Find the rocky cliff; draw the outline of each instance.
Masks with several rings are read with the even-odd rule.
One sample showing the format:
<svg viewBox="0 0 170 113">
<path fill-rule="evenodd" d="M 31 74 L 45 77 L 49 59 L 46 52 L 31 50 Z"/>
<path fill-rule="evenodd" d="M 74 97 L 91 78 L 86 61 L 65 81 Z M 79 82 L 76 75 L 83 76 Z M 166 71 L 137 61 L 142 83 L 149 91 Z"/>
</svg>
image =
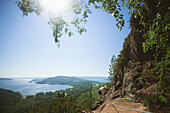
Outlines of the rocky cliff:
<svg viewBox="0 0 170 113">
<path fill-rule="evenodd" d="M 155 66 L 155 63 L 151 54 L 152 53 L 150 50 L 150 53 L 144 53 L 143 51 L 142 44 L 143 40 L 144 42 L 143 37 L 141 37 L 135 30 L 130 33 L 130 35 L 126 38 L 130 38 L 129 39 L 125 39 L 124 46 L 126 43 L 126 47 L 124 47 L 125 49 L 122 51 L 121 52 L 117 60 L 117 61 L 114 72 L 113 79 L 112 93 L 113 93 L 119 90 L 119 96 L 127 98 L 125 97 L 127 97 L 134 101 L 135 102 L 144 102 L 148 96 L 155 94 L 156 94 L 159 92 L 156 90 L 159 86 L 159 78 L 156 76 L 155 75 L 160 73 L 156 73 L 154 70 Z M 155 107 L 153 106 L 151 106 L 152 112 L 154 112 L 153 108 Z M 159 110 L 161 107 L 161 106 L 157 106 Z M 129 41 L 127 44 L 127 40 L 129 40 Z"/>
<path fill-rule="evenodd" d="M 169 96 L 167 101 L 166 99 L 165 99 L 158 94 L 162 93 L 157 90 L 160 86 L 159 77 L 159 71 L 153 71 L 156 66 L 154 60 L 154 56 L 152 55 L 156 52 L 153 50 L 147 51 L 147 53 L 143 53 L 143 43 L 145 40 L 144 36 L 143 36 L 145 32 L 139 30 L 143 27 L 139 24 L 140 18 L 136 18 L 135 19 L 133 15 L 131 15 L 130 26 L 131 24 L 131 31 L 129 35 L 125 39 L 123 46 L 123 49 L 118 57 L 114 70 L 113 79 L 113 85 L 111 89 L 112 94 L 113 93 L 117 91 L 119 91 L 119 95 L 123 97 L 127 97 L 134 101 L 139 102 L 143 102 L 150 107 L 150 109 L 154 112 L 158 112 L 153 110 L 159 110 L 163 108 L 160 112 L 170 112 L 170 107 L 166 106 L 170 106 L 169 101 Z M 153 17 L 154 19 L 154 12 L 152 15 L 153 9 L 155 7 L 149 7 L 148 4 L 145 4 L 146 13 L 151 21 Z M 160 98 L 164 99 L 166 104 L 163 104 L 157 103 Z M 149 105 L 154 101 L 156 102 L 151 106 Z"/>
<path fill-rule="evenodd" d="M 145 89 L 150 87 L 158 82 L 158 78 L 152 78 L 152 75 L 156 73 L 153 72 L 153 68 L 155 67 L 153 59 L 153 56 L 150 54 L 153 52 L 144 53 L 143 50 L 142 44 L 144 40 L 140 32 L 139 34 L 136 29 L 135 31 L 134 28 L 129 35 L 125 40 L 123 49 L 120 54 L 117 60 L 118 61 L 115 67 L 113 79 L 113 88 L 114 90 L 121 89 L 121 95 L 129 97 L 134 100 L 138 100 L 136 97 L 137 91 L 141 90 L 141 89 L 145 88 Z"/>
</svg>

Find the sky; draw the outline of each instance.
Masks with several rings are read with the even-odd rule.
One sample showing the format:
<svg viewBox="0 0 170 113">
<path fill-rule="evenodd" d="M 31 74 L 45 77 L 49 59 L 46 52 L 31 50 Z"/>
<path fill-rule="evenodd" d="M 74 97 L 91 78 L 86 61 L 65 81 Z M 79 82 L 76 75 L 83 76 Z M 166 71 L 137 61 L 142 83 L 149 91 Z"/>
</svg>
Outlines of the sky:
<svg viewBox="0 0 170 113">
<path fill-rule="evenodd" d="M 130 31 L 129 25 L 128 21 L 130 16 L 127 13 L 127 9 L 123 8 L 122 12 L 124 15 L 125 22 L 125 26 L 121 32 L 117 29 L 115 20 L 112 16 L 104 12 L 100 9 L 95 9 L 91 6 L 92 13 L 93 14 L 89 15 L 87 24 L 85 25 L 87 29 L 87 32 L 80 36 L 77 32 L 73 37 L 62 36 L 60 40 L 60 49 L 56 44 L 52 35 L 52 31 L 45 16 L 38 16 L 33 13 L 28 16 L 23 17 L 21 11 L 14 2 L 17 0 L 1 0 L 0 7 L 0 77 L 48 77 L 60 75 L 75 76 L 98 76 L 107 77 L 108 75 L 110 61 L 113 54 L 117 56 L 122 49 L 124 40 L 128 35 Z"/>
</svg>

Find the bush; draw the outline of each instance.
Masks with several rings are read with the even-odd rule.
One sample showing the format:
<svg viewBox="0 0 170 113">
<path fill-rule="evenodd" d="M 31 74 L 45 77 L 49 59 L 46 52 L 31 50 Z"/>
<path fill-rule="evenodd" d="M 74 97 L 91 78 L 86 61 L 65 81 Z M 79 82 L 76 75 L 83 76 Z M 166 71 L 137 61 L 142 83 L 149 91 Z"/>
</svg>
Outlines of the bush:
<svg viewBox="0 0 170 113">
<path fill-rule="evenodd" d="M 168 103 L 169 103 L 168 97 L 165 95 L 155 94 L 151 94 L 153 95 L 149 95 L 145 97 L 143 104 L 147 106 L 147 108 L 148 106 L 150 110 L 154 112 L 158 112 L 156 113 L 161 112 L 162 113 L 167 112 L 167 108 L 169 107 Z"/>
</svg>

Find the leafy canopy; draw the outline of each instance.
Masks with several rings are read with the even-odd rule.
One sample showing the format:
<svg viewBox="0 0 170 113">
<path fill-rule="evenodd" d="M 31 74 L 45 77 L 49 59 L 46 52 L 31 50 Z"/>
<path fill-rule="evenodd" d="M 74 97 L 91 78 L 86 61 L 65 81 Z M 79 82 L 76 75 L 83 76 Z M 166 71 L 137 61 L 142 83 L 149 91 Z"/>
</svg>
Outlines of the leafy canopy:
<svg viewBox="0 0 170 113">
<path fill-rule="evenodd" d="M 55 38 L 55 42 L 59 42 L 59 38 L 64 34 L 62 33 L 68 34 L 68 36 L 72 36 L 74 34 L 72 29 L 68 26 L 74 25 L 79 33 L 82 34 L 82 33 L 87 31 L 82 25 L 82 23 L 86 24 L 88 15 L 92 13 L 91 12 L 89 8 L 89 5 L 93 4 L 96 9 L 100 8 L 102 9 L 109 14 L 113 14 L 112 15 L 116 20 L 116 26 L 121 30 L 123 29 L 124 23 L 123 14 L 120 13 L 121 9 L 121 7 L 126 6 L 127 6 L 129 10 L 129 14 L 132 13 L 138 8 L 142 5 L 142 0 L 129 0 L 126 2 L 123 0 L 88 0 L 87 2 L 84 0 L 64 0 L 67 2 L 62 2 L 68 6 L 69 7 L 66 11 L 60 12 L 60 14 L 54 13 L 56 14 L 52 16 L 51 15 L 48 23 L 49 23 L 53 31 L 53 37 Z M 38 15 L 40 15 L 44 10 L 48 11 L 48 14 L 52 14 L 51 13 L 49 10 L 53 8 L 51 8 L 48 10 L 48 8 L 44 8 L 47 6 L 43 5 L 44 2 L 41 1 L 47 1 L 46 4 L 50 6 L 50 7 L 55 7 L 55 5 L 50 5 L 51 4 L 56 4 L 56 8 L 57 7 L 60 7 L 59 6 L 63 0 L 49 0 L 49 1 L 45 0 L 18 0 L 20 1 L 16 1 L 16 2 L 18 6 L 22 11 L 23 12 L 23 16 L 27 16 L 30 13 L 34 12 Z M 66 20 L 65 17 L 66 16 L 71 15 L 69 14 L 73 15 L 73 19 L 70 21 Z M 70 1 L 70 4 L 67 4 L 66 3 Z M 50 2 L 50 1 L 53 1 L 54 2 Z M 56 10 L 55 10 L 56 12 L 58 11 Z"/>
<path fill-rule="evenodd" d="M 69 37 L 73 35 L 74 35 L 74 28 L 76 28 L 76 31 L 82 34 L 82 33 L 87 31 L 85 27 L 83 27 L 83 24 L 86 24 L 88 16 L 91 12 L 88 5 L 93 4 L 96 9 L 100 8 L 104 10 L 106 12 L 113 15 L 116 19 L 117 22 L 116 25 L 121 31 L 124 25 L 124 21 L 123 16 L 120 12 L 121 11 L 121 7 L 117 0 L 91 0 L 87 1 L 83 0 L 17 0 L 16 3 L 23 13 L 23 16 L 27 16 L 29 13 L 33 13 L 34 11 L 37 15 L 41 15 L 45 10 L 49 15 L 49 21 L 48 23 L 53 31 L 53 37 L 55 38 L 55 42 L 59 44 L 59 38 L 64 34 L 68 35 Z M 60 8 L 54 8 L 56 3 L 56 7 L 60 7 L 60 5 L 65 6 L 60 3 L 66 4 L 67 5 L 65 10 L 62 10 L 61 12 Z M 123 3 L 122 5 L 126 2 L 122 1 Z M 70 14 L 71 16 L 71 21 L 70 18 Z M 69 20 L 66 18 L 69 17 Z M 67 3 L 68 1 L 69 3 L 69 4 Z M 53 12 L 50 11 L 53 10 Z M 56 10 L 60 10 L 60 11 L 58 11 Z M 64 1 L 66 2 L 61 2 Z M 55 13 L 58 12 L 60 13 Z"/>
<path fill-rule="evenodd" d="M 88 16 L 91 12 L 89 9 L 88 5 L 82 0 L 18 0 L 20 1 L 16 1 L 16 3 L 23 13 L 23 16 L 27 16 L 29 13 L 33 13 L 34 11 L 37 15 L 41 15 L 43 11 L 44 12 L 47 12 L 49 16 L 49 21 L 48 23 L 53 31 L 53 37 L 55 38 L 55 42 L 59 44 L 59 39 L 64 33 L 70 37 L 70 36 L 74 35 L 73 31 L 74 33 L 73 25 L 79 33 L 82 34 L 82 33 L 87 31 L 82 25 L 83 22 L 84 24 L 87 22 L 87 18 Z M 64 10 L 60 10 L 64 7 L 66 9 Z M 71 20 L 67 18 L 72 18 Z M 56 7 L 60 7 L 62 8 L 58 8 Z"/>
</svg>

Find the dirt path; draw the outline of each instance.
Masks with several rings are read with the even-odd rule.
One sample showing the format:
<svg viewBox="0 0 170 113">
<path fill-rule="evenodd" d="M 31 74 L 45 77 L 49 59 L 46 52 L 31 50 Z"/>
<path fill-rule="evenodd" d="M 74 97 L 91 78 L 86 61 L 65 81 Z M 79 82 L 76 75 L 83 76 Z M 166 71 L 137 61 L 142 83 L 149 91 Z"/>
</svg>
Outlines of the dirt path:
<svg viewBox="0 0 170 113">
<path fill-rule="evenodd" d="M 120 112 L 118 113 L 141 113 L 139 112 L 133 111 L 120 108 L 117 107 L 114 108 L 111 103 L 107 100 L 101 105 L 101 106 L 97 108 L 98 109 L 92 112 L 93 113 L 116 113 Z M 112 103 L 123 107 L 135 109 L 145 111 L 147 111 L 147 108 L 145 107 L 140 103 L 135 103 L 131 101 L 119 99 L 120 98 L 113 100 L 112 99 Z M 116 112 L 115 108 L 118 109 L 116 110 L 119 112 Z"/>
</svg>

